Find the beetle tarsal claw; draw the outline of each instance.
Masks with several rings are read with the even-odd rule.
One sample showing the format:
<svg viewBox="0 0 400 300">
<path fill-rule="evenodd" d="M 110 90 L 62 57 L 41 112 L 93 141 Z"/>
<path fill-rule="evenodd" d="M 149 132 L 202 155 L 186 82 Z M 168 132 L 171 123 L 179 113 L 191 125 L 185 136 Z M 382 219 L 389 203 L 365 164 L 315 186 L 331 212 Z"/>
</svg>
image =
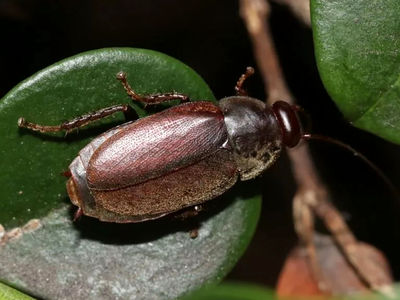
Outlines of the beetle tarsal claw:
<svg viewBox="0 0 400 300">
<path fill-rule="evenodd" d="M 126 79 L 126 73 L 122 71 L 121 71 L 117 73 L 116 77 L 118 80 L 122 80 Z"/>
<path fill-rule="evenodd" d="M 22 117 L 20 117 L 17 122 L 18 126 L 18 127 L 23 128 L 21 127 L 25 127 L 26 123 L 26 120 Z"/>
<path fill-rule="evenodd" d="M 249 75 L 253 75 L 255 71 L 253 67 L 249 66 L 246 68 L 246 73 Z"/>
<path fill-rule="evenodd" d="M 64 138 L 68 136 L 67 135 L 71 133 L 73 130 L 68 129 L 66 130 L 65 131 Z M 78 132 L 78 129 L 77 130 Z"/>
</svg>

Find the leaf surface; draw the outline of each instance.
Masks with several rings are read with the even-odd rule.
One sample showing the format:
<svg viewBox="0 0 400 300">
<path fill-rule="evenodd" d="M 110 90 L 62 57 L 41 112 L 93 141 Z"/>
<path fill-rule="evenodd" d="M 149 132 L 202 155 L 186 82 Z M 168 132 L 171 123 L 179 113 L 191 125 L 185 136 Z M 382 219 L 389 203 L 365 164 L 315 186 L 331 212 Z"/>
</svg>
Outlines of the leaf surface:
<svg viewBox="0 0 400 300">
<path fill-rule="evenodd" d="M 346 118 L 354 125 L 396 143 L 400 144 L 400 2 L 396 0 L 373 1 L 367 0 L 356 1 L 348 0 L 311 0 L 312 25 L 317 62 L 321 77 L 328 92 Z"/>
<path fill-rule="evenodd" d="M 140 94 L 175 91 L 189 95 L 192 100 L 214 100 L 214 96 L 200 76 L 184 64 L 161 53 L 142 49 L 114 48 L 86 52 L 64 60 L 41 71 L 19 84 L 0 101 L 0 135 L 2 139 L 0 150 L 2 171 L 0 175 L 0 223 L 10 232 L 11 228 L 25 225 L 30 219 L 39 218 L 40 228 L 33 231 L 22 227 L 22 234 L 5 242 L 0 248 L 0 279 L 41 298 L 60 299 L 81 299 L 174 298 L 207 284 L 219 282 L 233 266 L 247 247 L 255 228 L 260 210 L 260 196 L 255 193 L 258 181 L 239 185 L 226 195 L 212 201 L 212 207 L 200 217 L 199 238 L 190 239 L 188 231 L 192 226 L 190 219 L 184 222 L 168 218 L 154 221 L 134 224 L 103 223 L 85 216 L 78 222 L 72 223 L 73 207 L 68 198 L 65 188 L 66 179 L 61 174 L 83 146 L 98 134 L 125 121 L 122 112 L 70 134 L 41 134 L 17 128 L 17 119 L 22 116 L 29 121 L 47 125 L 54 125 L 82 114 L 112 105 L 132 102 L 114 76 L 120 71 L 126 71 L 131 86 Z M 139 115 L 144 116 L 147 112 L 138 105 L 133 105 Z"/>
</svg>

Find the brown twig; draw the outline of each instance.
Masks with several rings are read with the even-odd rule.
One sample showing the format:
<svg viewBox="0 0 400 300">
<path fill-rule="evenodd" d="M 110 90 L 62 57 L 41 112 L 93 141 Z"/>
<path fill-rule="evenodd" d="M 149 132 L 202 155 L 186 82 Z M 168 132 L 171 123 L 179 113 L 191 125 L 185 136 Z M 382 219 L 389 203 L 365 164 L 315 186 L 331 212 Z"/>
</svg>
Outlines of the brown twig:
<svg viewBox="0 0 400 300">
<path fill-rule="evenodd" d="M 294 212 L 295 227 L 300 239 L 305 245 L 308 250 L 311 266 L 321 291 L 327 292 L 329 287 L 322 277 L 316 255 L 316 250 L 313 241 L 314 228 L 313 224 L 315 215 L 322 219 L 326 227 L 331 233 L 342 251 L 361 279 L 371 288 L 387 294 L 388 287 L 381 281 L 383 271 L 367 259 L 364 259 L 358 251 L 358 242 L 338 211 L 329 201 L 329 193 L 319 178 L 311 158 L 307 144 L 304 143 L 294 149 L 288 151 L 293 173 L 298 189 L 294 197 L 294 202 L 293 206 Z M 267 20 L 269 13 L 269 4 L 264 0 L 240 0 L 240 12 L 248 30 L 253 46 L 254 54 L 266 88 L 267 100 L 269 105 L 278 100 L 284 100 L 294 104 L 295 100 L 287 86 L 277 56 Z M 304 6 L 305 0 L 278 0 L 287 3 L 302 2 Z"/>
</svg>

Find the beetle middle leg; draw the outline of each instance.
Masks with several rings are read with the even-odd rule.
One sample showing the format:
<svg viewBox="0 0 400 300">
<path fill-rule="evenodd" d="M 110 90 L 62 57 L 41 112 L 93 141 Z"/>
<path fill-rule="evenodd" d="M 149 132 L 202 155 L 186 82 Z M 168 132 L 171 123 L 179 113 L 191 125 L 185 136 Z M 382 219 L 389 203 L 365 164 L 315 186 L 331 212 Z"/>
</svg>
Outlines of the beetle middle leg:
<svg viewBox="0 0 400 300">
<path fill-rule="evenodd" d="M 197 205 L 190 207 L 185 209 L 185 210 L 179 212 L 175 215 L 175 219 L 176 218 L 183 220 L 197 216 L 203 209 L 203 206 L 201 205 Z"/>
<path fill-rule="evenodd" d="M 126 118 L 131 118 L 135 114 L 133 110 L 129 105 L 124 104 L 122 105 L 116 105 L 109 107 L 77 117 L 73 119 L 62 123 L 63 124 L 52 126 L 40 125 L 26 121 L 25 118 L 21 117 L 18 120 L 18 126 L 21 128 L 26 128 L 34 131 L 45 132 L 56 132 L 64 130 L 68 132 L 74 129 L 82 127 L 92 122 L 99 120 L 117 112 L 123 112 Z"/>
<path fill-rule="evenodd" d="M 203 209 L 203 205 L 197 205 L 188 208 L 185 210 L 177 213 L 174 217 L 178 219 L 183 220 L 189 219 L 189 234 L 190 238 L 194 239 L 198 237 L 198 231 L 200 226 L 199 222 L 195 218 Z"/>
<path fill-rule="evenodd" d="M 160 103 L 169 101 L 174 100 L 179 100 L 182 102 L 187 102 L 190 100 L 188 96 L 180 93 L 175 92 L 155 94 L 145 95 L 140 95 L 135 92 L 131 87 L 127 81 L 127 77 L 125 73 L 121 71 L 117 74 L 117 78 L 121 83 L 129 96 L 130 96 L 132 100 L 142 102 L 148 105 L 160 104 Z"/>
<path fill-rule="evenodd" d="M 254 74 L 254 68 L 251 67 L 247 67 L 245 73 L 241 75 L 237 82 L 235 86 L 236 95 L 241 96 L 247 96 L 247 94 L 246 90 L 243 89 L 243 85 L 246 79 L 252 75 Z"/>
</svg>

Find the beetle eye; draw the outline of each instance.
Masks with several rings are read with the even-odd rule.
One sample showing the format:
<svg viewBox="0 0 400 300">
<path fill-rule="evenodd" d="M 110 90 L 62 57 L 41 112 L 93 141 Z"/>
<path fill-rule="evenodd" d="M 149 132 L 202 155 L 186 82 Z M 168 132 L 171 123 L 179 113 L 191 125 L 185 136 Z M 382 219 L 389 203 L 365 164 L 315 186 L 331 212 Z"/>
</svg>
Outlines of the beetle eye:
<svg viewBox="0 0 400 300">
<path fill-rule="evenodd" d="M 302 136 L 300 123 L 295 110 L 292 105 L 286 102 L 282 101 L 277 101 L 272 105 L 272 109 L 278 121 L 279 126 L 282 132 L 282 140 L 285 145 L 290 148 L 296 146 L 299 142 Z"/>
</svg>

